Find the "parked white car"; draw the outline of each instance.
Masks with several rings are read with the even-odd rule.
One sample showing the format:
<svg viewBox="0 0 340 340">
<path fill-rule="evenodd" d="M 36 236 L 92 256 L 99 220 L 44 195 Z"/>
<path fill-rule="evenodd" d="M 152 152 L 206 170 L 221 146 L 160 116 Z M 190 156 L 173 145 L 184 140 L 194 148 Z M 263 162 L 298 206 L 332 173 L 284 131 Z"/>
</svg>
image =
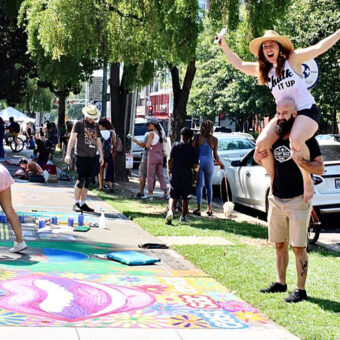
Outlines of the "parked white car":
<svg viewBox="0 0 340 340">
<path fill-rule="evenodd" d="M 144 140 L 144 136 L 147 131 L 147 120 L 142 118 L 136 118 L 135 123 L 134 133 L 129 133 L 136 139 L 141 142 L 145 141 Z M 134 163 L 138 163 L 141 161 L 142 155 L 144 149 L 142 148 L 138 145 L 136 143 L 132 142 L 132 146 L 133 160 Z"/>
<path fill-rule="evenodd" d="M 214 135 L 218 140 L 218 154 L 221 160 L 226 168 L 230 166 L 231 162 L 236 160 L 240 160 L 251 150 L 255 147 L 255 143 L 246 135 L 241 135 L 233 133 L 214 133 Z M 212 185 L 220 185 L 220 178 L 218 175 L 220 167 L 216 162 L 212 179 Z"/>
<path fill-rule="evenodd" d="M 268 196 L 270 185 L 270 179 L 264 168 L 256 163 L 253 159 L 254 150 L 252 150 L 240 161 L 234 161 L 230 166 L 225 169 L 229 190 L 229 194 L 233 202 L 253 208 L 265 212 L 268 210 Z M 340 213 L 340 143 L 332 140 L 318 140 L 325 165 L 325 173 L 321 176 L 313 175 L 315 186 L 314 185 L 315 194 L 312 201 L 312 205 L 319 216 L 325 214 Z M 226 190 L 223 176 L 219 177 L 221 187 L 223 200 L 226 201 Z"/>
<path fill-rule="evenodd" d="M 320 215 L 336 213 L 340 213 L 340 142 L 332 140 L 318 140 L 325 165 L 325 173 L 321 176 L 313 175 L 315 184 L 315 194 L 312 202 L 314 208 Z"/>
</svg>

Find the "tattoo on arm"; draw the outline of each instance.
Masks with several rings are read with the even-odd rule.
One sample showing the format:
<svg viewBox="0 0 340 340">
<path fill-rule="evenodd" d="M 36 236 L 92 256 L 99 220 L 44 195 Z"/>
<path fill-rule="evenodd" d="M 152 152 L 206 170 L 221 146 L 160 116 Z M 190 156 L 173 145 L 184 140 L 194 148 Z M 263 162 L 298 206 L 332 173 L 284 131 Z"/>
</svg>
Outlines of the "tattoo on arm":
<svg viewBox="0 0 340 340">
<path fill-rule="evenodd" d="M 300 260 L 301 270 L 301 275 L 302 277 L 307 275 L 308 264 L 308 260 L 304 261 L 306 262 Z"/>
</svg>

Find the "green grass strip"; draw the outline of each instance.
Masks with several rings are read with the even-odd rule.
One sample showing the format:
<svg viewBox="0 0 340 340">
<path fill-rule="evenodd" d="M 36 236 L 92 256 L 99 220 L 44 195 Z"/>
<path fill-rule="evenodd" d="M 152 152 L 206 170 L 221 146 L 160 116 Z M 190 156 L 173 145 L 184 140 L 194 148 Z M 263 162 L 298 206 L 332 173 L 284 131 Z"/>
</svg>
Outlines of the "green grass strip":
<svg viewBox="0 0 340 340">
<path fill-rule="evenodd" d="M 190 245 L 172 247 L 194 264 L 243 299 L 257 308 L 271 319 L 302 339 L 340 339 L 340 283 L 339 254 L 317 246 L 312 246 L 309 262 L 307 285 L 308 301 L 296 304 L 288 304 L 283 301 L 287 293 L 267 295 L 260 293 L 259 289 L 263 288 L 276 279 L 275 258 L 275 248 L 271 245 L 262 245 L 267 238 L 267 229 L 261 226 L 221 219 L 190 216 L 190 225 L 180 224 L 176 215 L 172 226 L 165 225 L 164 221 L 167 202 L 159 200 L 144 201 L 122 196 L 118 194 L 110 195 L 101 192 L 97 194 L 110 204 L 152 234 L 156 236 L 218 236 L 231 241 L 234 245 L 226 246 Z M 295 289 L 296 275 L 294 255 L 290 250 L 290 261 L 287 273 L 287 283 L 290 290 Z M 195 208 L 192 201 L 190 209 Z"/>
</svg>

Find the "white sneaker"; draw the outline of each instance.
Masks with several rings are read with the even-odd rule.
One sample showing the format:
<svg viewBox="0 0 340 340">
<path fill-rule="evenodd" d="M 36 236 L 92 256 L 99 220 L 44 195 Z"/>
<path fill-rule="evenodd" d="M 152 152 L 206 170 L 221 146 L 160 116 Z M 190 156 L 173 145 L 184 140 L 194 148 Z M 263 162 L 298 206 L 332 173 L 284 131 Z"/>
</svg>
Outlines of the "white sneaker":
<svg viewBox="0 0 340 340">
<path fill-rule="evenodd" d="M 189 223 L 189 219 L 188 219 L 187 215 L 183 216 L 180 216 L 180 223 Z"/>
<path fill-rule="evenodd" d="M 26 241 L 19 242 L 19 243 L 15 241 L 13 247 L 8 250 L 13 253 L 19 252 L 27 248 L 27 246 L 25 242 Z"/>
<path fill-rule="evenodd" d="M 172 210 L 168 210 L 165 220 L 165 224 L 170 225 L 172 224 L 173 214 Z"/>
</svg>

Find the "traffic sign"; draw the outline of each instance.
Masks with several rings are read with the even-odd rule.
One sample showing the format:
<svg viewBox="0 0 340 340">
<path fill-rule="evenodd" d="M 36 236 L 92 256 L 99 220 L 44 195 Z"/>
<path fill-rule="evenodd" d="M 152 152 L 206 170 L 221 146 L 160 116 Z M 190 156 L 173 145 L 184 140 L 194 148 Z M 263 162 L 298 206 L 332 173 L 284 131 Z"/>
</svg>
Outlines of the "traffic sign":
<svg viewBox="0 0 340 340">
<path fill-rule="evenodd" d="M 318 63 L 316 59 L 312 59 L 308 61 L 303 63 L 302 62 L 303 74 L 308 90 L 315 86 L 319 78 L 320 72 L 320 68 Z"/>
<path fill-rule="evenodd" d="M 95 105 L 98 110 L 98 111 L 102 112 L 102 102 L 101 101 L 97 101 L 96 103 L 95 101 Z"/>
</svg>

